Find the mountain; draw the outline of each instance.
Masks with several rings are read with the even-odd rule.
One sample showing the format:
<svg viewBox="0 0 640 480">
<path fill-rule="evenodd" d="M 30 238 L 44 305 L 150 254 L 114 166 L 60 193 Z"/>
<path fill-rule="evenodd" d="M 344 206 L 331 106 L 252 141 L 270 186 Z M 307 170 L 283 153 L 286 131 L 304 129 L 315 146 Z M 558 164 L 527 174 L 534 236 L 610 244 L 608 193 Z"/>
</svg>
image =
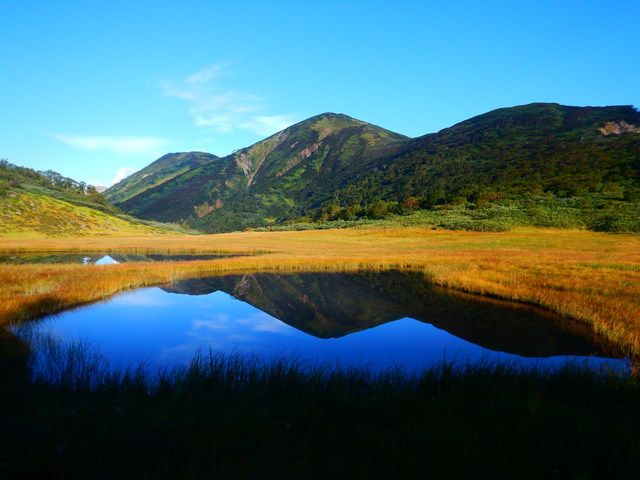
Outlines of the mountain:
<svg viewBox="0 0 640 480">
<path fill-rule="evenodd" d="M 287 220 L 354 218 L 365 215 L 377 219 L 392 208 L 432 208 L 438 205 L 472 203 L 477 206 L 510 196 L 535 195 L 578 196 L 590 193 L 602 193 L 628 199 L 640 197 L 640 112 L 630 106 L 594 107 L 572 107 L 555 104 L 538 103 L 516 107 L 499 109 L 467 120 L 439 132 L 412 139 L 341 114 L 328 113 L 316 116 L 292 126 L 266 139 L 223 158 L 217 158 L 169 177 L 162 172 L 142 171 L 136 178 L 146 175 L 146 187 L 138 191 L 128 190 L 126 180 L 106 191 L 106 198 L 126 212 L 142 218 L 184 223 L 207 232 L 219 232 L 266 225 Z"/>
<path fill-rule="evenodd" d="M 116 200 L 121 191 L 121 182 L 105 193 L 106 198 L 128 213 L 144 218 L 166 221 L 187 222 L 190 226 L 208 231 L 225 230 L 265 224 L 265 218 L 274 219 L 288 214 L 294 205 L 312 205 L 345 182 L 355 173 L 376 159 L 395 153 L 406 137 L 343 115 L 328 113 L 308 119 L 253 145 L 184 173 L 122 202 Z"/>
<path fill-rule="evenodd" d="M 1 215 L 0 236 L 94 236 L 137 235 L 185 232 L 177 227 L 144 221 L 125 215 L 118 209 L 108 203 L 96 188 L 63 176 L 53 171 L 40 172 L 32 169 L 14 165 L 4 160 L 0 160 L 0 209 Z"/>
<path fill-rule="evenodd" d="M 544 357 L 554 355 L 581 355 L 602 354 L 592 330 L 583 325 L 571 325 L 571 331 L 559 316 L 536 308 L 453 292 L 430 285 L 420 273 L 388 271 L 377 273 L 372 272 L 331 274 L 323 273 L 230 275 L 226 276 L 180 280 L 161 288 L 167 292 L 194 295 L 204 295 L 218 291 L 222 291 L 259 309 L 301 331 L 320 338 L 336 338 L 404 318 L 412 318 L 429 324 L 485 348 L 530 357 Z"/>
</svg>

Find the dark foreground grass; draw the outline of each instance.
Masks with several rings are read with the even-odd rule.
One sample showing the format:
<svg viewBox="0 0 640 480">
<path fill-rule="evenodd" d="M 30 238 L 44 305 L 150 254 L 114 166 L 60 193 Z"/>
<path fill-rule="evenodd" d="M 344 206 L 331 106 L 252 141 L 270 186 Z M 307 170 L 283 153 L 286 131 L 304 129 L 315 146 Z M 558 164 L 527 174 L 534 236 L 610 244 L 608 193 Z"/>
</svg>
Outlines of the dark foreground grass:
<svg viewBox="0 0 640 480">
<path fill-rule="evenodd" d="M 413 375 L 395 369 L 377 375 L 368 370 L 304 364 L 293 358 L 278 358 L 268 362 L 239 355 L 198 355 L 187 368 L 150 375 L 142 368 L 112 373 L 96 356 L 81 346 L 57 353 L 54 370 L 45 370 L 39 381 L 15 383 L 4 398 L 1 422 L 0 477 L 5 478 L 391 478 L 574 478 L 579 479 L 640 478 L 640 384 L 637 377 L 609 372 L 596 373 L 575 365 L 553 371 L 525 370 L 500 364 L 456 365 L 446 363 Z"/>
</svg>

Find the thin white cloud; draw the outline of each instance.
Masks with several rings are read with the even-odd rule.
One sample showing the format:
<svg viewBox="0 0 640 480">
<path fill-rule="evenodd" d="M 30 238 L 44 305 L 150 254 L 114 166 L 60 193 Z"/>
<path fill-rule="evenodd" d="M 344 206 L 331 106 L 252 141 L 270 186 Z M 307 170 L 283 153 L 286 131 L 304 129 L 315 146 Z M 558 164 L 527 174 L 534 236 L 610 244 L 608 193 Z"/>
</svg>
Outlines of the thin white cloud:
<svg viewBox="0 0 640 480">
<path fill-rule="evenodd" d="M 198 72 L 190 76 L 185 79 L 185 83 L 194 84 L 205 84 L 209 82 L 213 79 L 223 77 L 225 74 L 226 65 L 221 63 L 207 66 Z"/>
<path fill-rule="evenodd" d="M 138 171 L 134 168 L 128 167 L 123 167 L 119 168 L 116 174 L 111 183 L 111 185 L 114 185 L 136 171 Z"/>
<path fill-rule="evenodd" d="M 256 133 L 267 136 L 288 127 L 297 121 L 293 115 L 276 115 L 274 116 L 256 116 L 246 121 L 239 125 L 240 128 L 243 128 Z"/>
<path fill-rule="evenodd" d="M 223 329 L 227 327 L 231 319 L 228 314 L 220 313 L 208 315 L 208 317 L 203 319 L 194 319 L 192 326 L 190 330 L 187 334 L 192 336 L 196 331 L 205 330 L 219 330 Z"/>
<path fill-rule="evenodd" d="M 158 150 L 170 143 L 169 140 L 161 138 L 139 137 L 92 136 L 57 134 L 52 134 L 53 137 L 74 148 L 90 151 L 109 151 L 124 156 L 131 156 L 156 154 Z"/>
<path fill-rule="evenodd" d="M 206 67 L 182 80 L 165 82 L 160 85 L 165 95 L 178 98 L 187 102 L 189 113 L 192 117 L 196 126 L 203 127 L 222 133 L 230 133 L 237 130 L 246 130 L 258 135 L 270 135 L 291 125 L 296 122 L 296 115 L 290 114 L 269 116 L 260 113 L 268 108 L 264 98 L 248 92 L 226 89 L 220 86 L 220 79 L 229 75 L 225 64 L 215 64 Z"/>
<path fill-rule="evenodd" d="M 239 318 L 235 321 L 246 329 L 261 332 L 268 332 L 286 334 L 290 334 L 293 332 L 292 327 L 277 319 L 263 312 L 260 312 L 244 318 Z"/>
</svg>

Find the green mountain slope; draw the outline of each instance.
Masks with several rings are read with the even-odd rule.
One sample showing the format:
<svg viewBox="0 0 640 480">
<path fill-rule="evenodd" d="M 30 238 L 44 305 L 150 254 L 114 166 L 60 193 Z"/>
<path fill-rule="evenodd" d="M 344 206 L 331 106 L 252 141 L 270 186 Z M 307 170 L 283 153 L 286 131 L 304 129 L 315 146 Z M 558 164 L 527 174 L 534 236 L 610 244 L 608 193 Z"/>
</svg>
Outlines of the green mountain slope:
<svg viewBox="0 0 640 480">
<path fill-rule="evenodd" d="M 159 185 L 181 174 L 217 159 L 217 156 L 207 153 L 195 152 L 175 153 L 169 153 L 160 158 L 141 170 L 136 172 L 119 182 L 117 188 L 111 187 L 104 192 L 105 198 L 113 204 L 120 204 L 131 198 Z"/>
<path fill-rule="evenodd" d="M 399 202 L 411 196 L 419 197 L 427 207 L 440 203 L 491 200 L 509 193 L 553 193 L 564 197 L 610 189 L 636 192 L 640 184 L 640 127 L 640 113 L 631 107 L 567 107 L 555 104 L 533 104 L 519 107 L 500 109 L 468 120 L 434 134 L 426 135 L 410 141 L 399 155 L 386 159 L 336 193 L 347 203 L 369 203 L 376 197 Z M 616 129 L 615 125 L 627 125 L 626 129 Z"/>
<path fill-rule="evenodd" d="M 45 236 L 105 236 L 174 233 L 181 230 L 176 227 L 138 220 L 122 213 L 119 209 L 109 204 L 93 187 L 63 176 L 53 171 L 41 172 L 13 165 L 4 160 L 0 160 L 0 236 L 34 237 Z"/>
<path fill-rule="evenodd" d="M 388 211 L 472 204 L 476 208 L 501 199 L 540 196 L 574 197 L 592 194 L 603 195 L 622 201 L 640 196 L 640 113 L 631 106 L 595 107 L 569 107 L 556 104 L 532 104 L 496 110 L 470 119 L 436 133 L 412 139 L 343 115 L 329 113 L 314 117 L 286 129 L 254 145 L 159 182 L 151 174 L 148 182 L 155 185 L 135 195 L 123 195 L 121 184 L 112 187 L 108 198 L 127 198 L 113 203 L 125 211 L 143 218 L 184 223 L 211 233 L 311 218 L 321 220 L 383 217 Z"/>
</svg>

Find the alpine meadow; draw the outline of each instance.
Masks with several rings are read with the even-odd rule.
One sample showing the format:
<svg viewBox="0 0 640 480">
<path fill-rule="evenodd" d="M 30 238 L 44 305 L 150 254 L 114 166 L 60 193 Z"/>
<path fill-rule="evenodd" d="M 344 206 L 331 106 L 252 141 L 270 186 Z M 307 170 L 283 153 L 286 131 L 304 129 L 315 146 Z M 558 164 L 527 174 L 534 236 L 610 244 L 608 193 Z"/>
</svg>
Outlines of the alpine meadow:
<svg viewBox="0 0 640 480">
<path fill-rule="evenodd" d="M 319 114 L 223 157 L 199 151 L 168 153 L 100 193 L 97 188 L 57 173 L 0 162 L 0 367 L 3 395 L 0 471 L 9 478 L 317 478 L 329 476 L 413 478 L 431 472 L 436 478 L 634 478 L 640 473 L 640 415 L 637 408 L 640 378 L 640 112 L 632 106 L 581 107 L 536 103 L 491 111 L 415 139 L 338 113 Z M 418 344 L 410 366 L 393 356 L 409 350 L 414 339 L 445 334 L 452 347 Z M 178 314 L 167 302 L 193 296 L 197 309 L 186 315 L 187 333 L 177 332 Z M 148 311 L 155 302 L 165 311 L 150 319 L 138 312 L 125 322 L 116 304 Z M 296 333 L 303 342 L 286 348 L 277 342 Z M 178 338 L 206 338 L 197 347 L 176 343 Z M 157 332 L 164 340 L 158 352 L 137 349 L 154 344 Z M 305 345 L 329 349 L 326 357 L 314 357 Z M 106 350 L 115 337 L 123 363 Z M 383 351 L 398 336 L 397 353 Z M 188 355 L 188 361 L 168 360 L 177 352 Z M 98 345 L 82 334 L 95 331 Z M 365 361 L 350 363 L 349 352 Z M 136 342 L 141 327 L 150 329 Z"/>
</svg>

